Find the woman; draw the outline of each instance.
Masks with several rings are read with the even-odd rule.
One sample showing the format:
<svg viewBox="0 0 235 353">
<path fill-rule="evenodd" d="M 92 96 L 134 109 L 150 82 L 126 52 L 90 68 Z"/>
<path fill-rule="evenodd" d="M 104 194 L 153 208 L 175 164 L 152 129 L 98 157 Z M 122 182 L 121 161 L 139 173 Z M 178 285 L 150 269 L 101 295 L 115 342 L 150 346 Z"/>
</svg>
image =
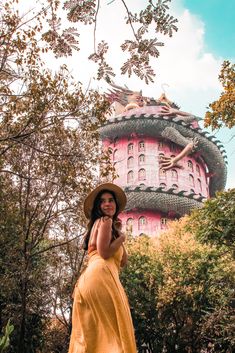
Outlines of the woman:
<svg viewBox="0 0 235 353">
<path fill-rule="evenodd" d="M 118 215 L 125 207 L 126 203 L 126 196 L 122 189 L 116 185 L 110 183 L 106 183 L 99 186 L 89 194 L 84 203 L 84 211 L 86 216 L 89 220 L 88 229 L 85 240 L 85 247 L 88 251 L 89 260 L 87 268 L 80 277 L 75 287 L 72 322 L 72 331 L 69 349 L 69 353 L 137 353 L 132 321 L 127 298 L 119 279 L 119 275 L 120 267 L 125 265 L 127 260 L 127 255 L 123 245 L 126 236 L 121 232 L 121 225 Z"/>
</svg>

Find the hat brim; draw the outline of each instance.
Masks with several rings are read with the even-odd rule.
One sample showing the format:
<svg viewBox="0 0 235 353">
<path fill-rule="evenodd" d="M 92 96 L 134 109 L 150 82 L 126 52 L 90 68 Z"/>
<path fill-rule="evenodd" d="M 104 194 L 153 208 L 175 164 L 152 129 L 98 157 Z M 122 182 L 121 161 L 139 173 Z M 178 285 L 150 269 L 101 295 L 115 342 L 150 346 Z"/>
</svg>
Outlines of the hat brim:
<svg viewBox="0 0 235 353">
<path fill-rule="evenodd" d="M 92 192 L 89 193 L 84 202 L 84 212 L 87 219 L 90 219 L 91 214 L 96 196 L 103 190 L 111 191 L 115 194 L 117 202 L 119 209 L 120 212 L 124 210 L 126 205 L 127 199 L 125 194 L 123 190 L 118 186 L 112 183 L 103 183 L 105 184 L 101 184 L 95 188 Z"/>
</svg>

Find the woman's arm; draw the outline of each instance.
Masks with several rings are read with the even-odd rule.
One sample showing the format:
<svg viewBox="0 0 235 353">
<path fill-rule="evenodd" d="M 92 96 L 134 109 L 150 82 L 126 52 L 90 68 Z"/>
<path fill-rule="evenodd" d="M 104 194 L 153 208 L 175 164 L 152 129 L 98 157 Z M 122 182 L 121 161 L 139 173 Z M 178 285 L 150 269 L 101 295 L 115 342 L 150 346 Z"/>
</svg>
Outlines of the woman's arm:
<svg viewBox="0 0 235 353">
<path fill-rule="evenodd" d="M 127 265 L 128 257 L 126 250 L 124 246 L 125 245 L 122 245 L 123 249 L 123 254 L 120 265 L 121 267 L 125 267 Z"/>
<path fill-rule="evenodd" d="M 118 238 L 111 242 L 112 238 L 112 219 L 107 217 L 103 217 L 101 220 L 98 230 L 97 239 L 97 250 L 99 254 L 102 258 L 107 259 L 113 255 L 116 251 L 123 243 L 125 241 L 125 237 L 123 233 L 122 232 Z"/>
</svg>

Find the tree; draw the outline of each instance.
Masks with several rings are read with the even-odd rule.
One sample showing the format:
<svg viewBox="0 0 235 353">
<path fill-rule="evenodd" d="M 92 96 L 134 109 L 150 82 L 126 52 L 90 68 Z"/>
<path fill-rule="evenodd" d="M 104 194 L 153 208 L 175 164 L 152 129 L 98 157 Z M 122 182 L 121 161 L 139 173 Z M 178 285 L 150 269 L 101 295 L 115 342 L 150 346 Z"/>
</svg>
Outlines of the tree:
<svg viewBox="0 0 235 353">
<path fill-rule="evenodd" d="M 215 334 L 210 323 L 214 323 L 219 312 L 233 312 L 231 301 L 233 294 L 233 282 L 234 274 L 233 259 L 229 253 L 223 253 L 214 246 L 200 243 L 192 233 L 186 231 L 186 226 L 191 218 L 184 218 L 179 221 L 175 221 L 167 232 L 161 235 L 159 239 L 151 239 L 144 237 L 132 239 L 129 244 L 128 249 L 130 257 L 128 266 L 122 274 L 122 278 L 130 300 L 138 347 L 141 352 L 141 347 L 145 342 L 150 352 L 159 353 L 163 351 L 171 353 L 177 352 L 188 353 L 186 352 L 198 353 L 204 351 L 212 352 L 211 348 L 213 344 L 213 352 L 227 352 L 233 349 L 234 345 L 229 339 L 232 334 L 232 324 L 228 332 L 229 325 L 223 325 L 223 318 L 219 322 L 223 329 L 223 334 Z"/>
<path fill-rule="evenodd" d="M 220 72 L 219 79 L 222 84 L 224 90 L 221 94 L 220 98 L 209 105 L 211 111 L 207 111 L 205 118 L 205 126 L 208 127 L 210 126 L 213 129 L 221 128 L 223 125 L 229 128 L 235 127 L 235 68 L 235 64 L 232 64 L 228 61 L 224 61 L 222 65 L 221 74 Z"/>
<path fill-rule="evenodd" d="M 163 348 L 162 335 L 162 330 L 158 318 L 158 312 L 156 303 L 158 295 L 158 289 L 161 284 L 162 280 L 161 276 L 162 272 L 161 265 L 156 259 L 155 254 L 155 248 L 150 238 L 146 236 L 142 236 L 139 238 L 131 238 L 128 243 L 127 247 L 129 255 L 128 265 L 121 273 L 121 279 L 129 298 L 130 305 L 137 343 L 137 346 L 140 352 L 143 344 L 147 344 L 150 352 L 161 352 Z"/>
<path fill-rule="evenodd" d="M 68 349 L 69 340 L 72 326 L 72 307 L 74 286 L 86 264 L 86 260 L 85 253 L 82 249 L 82 241 L 79 237 L 63 246 L 54 248 L 50 253 L 50 281 L 51 315 L 48 316 L 48 323 L 44 333 L 46 337 L 42 352 L 48 353 L 48 351 L 52 352 L 53 350 L 66 353 Z"/>
<path fill-rule="evenodd" d="M 235 345 L 234 331 L 235 327 L 235 321 L 234 304 L 232 301 L 230 304 L 221 308 L 218 308 L 212 312 L 206 314 L 201 327 L 200 340 L 203 346 L 208 348 L 208 352 L 233 352 Z"/>
<path fill-rule="evenodd" d="M 222 251 L 230 251 L 234 256 L 235 246 L 235 188 L 230 190 L 217 193 L 215 198 L 210 199 L 205 202 L 204 207 L 198 210 L 194 211 L 191 217 L 188 225 L 188 229 L 194 233 L 200 241 L 211 244 L 216 245 Z"/>
<path fill-rule="evenodd" d="M 8 265 L 3 265 L 2 274 L 2 280 L 6 281 L 6 270 L 13 281 L 13 293 L 18 293 L 17 300 L 9 296 L 14 301 L 15 307 L 18 301 L 20 316 L 18 325 L 15 321 L 15 335 L 19 334 L 18 341 L 19 352 L 24 352 L 26 339 L 26 327 L 29 323 L 32 313 L 41 316 L 40 309 L 47 309 L 45 293 L 48 297 L 48 292 L 43 290 L 50 284 L 46 282 L 49 261 L 44 253 L 54 247 L 67 242 L 81 234 L 81 227 L 84 223 L 84 217 L 81 211 L 82 207 L 82 202 L 91 185 L 95 182 L 97 165 L 100 153 L 97 143 L 96 133 L 89 129 L 89 120 L 87 120 L 88 125 L 81 120 L 80 127 L 65 126 L 64 122 L 59 121 L 46 129 L 35 131 L 27 140 L 27 144 L 24 140 L 12 146 L 3 154 L 1 162 L 2 184 L 2 197 L 1 204 L 4 209 L 5 218 L 1 218 L 2 228 L 1 250 L 11 261 L 7 260 Z M 36 324 L 29 325 L 30 331 L 27 337 L 33 337 L 31 333 Z M 31 299 L 40 298 L 37 308 Z M 7 221 L 11 214 L 12 225 Z M 7 315 L 7 310 L 4 310 L 4 316 Z M 40 293 L 36 292 L 37 287 Z"/>
<path fill-rule="evenodd" d="M 43 49 L 39 47 L 37 35 L 42 29 L 41 18 L 45 12 L 38 13 L 30 23 L 19 17 L 12 7 L 14 1 L 4 3 L 1 14 L 2 31 L 1 40 L 0 92 L 1 96 L 0 143 L 1 225 L 1 251 L 2 259 L 0 271 L 2 287 L 0 300 L 1 312 L 1 328 L 10 315 L 15 327 L 12 340 L 12 347 L 17 347 L 18 352 L 33 352 L 43 345 L 43 329 L 45 319 L 49 312 L 50 300 L 48 291 L 49 285 L 49 256 L 46 252 L 56 246 L 70 242 L 72 238 L 79 237 L 84 220 L 81 210 L 83 198 L 97 180 L 97 171 L 99 167 L 102 175 L 102 164 L 107 165 L 108 155 L 102 152 L 98 140 L 98 128 L 105 120 L 105 114 L 109 106 L 106 100 L 96 92 L 84 92 L 79 84 L 74 81 L 64 65 L 56 74 L 47 69 L 40 56 Z M 109 172 L 107 167 L 104 173 Z"/>
</svg>

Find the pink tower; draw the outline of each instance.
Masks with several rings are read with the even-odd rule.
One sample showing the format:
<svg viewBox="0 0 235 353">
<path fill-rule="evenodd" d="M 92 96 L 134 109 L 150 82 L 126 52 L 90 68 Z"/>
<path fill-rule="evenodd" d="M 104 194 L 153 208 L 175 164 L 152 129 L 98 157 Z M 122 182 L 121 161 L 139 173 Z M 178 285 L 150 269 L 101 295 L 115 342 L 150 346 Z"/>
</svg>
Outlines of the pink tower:
<svg viewBox="0 0 235 353">
<path fill-rule="evenodd" d="M 177 105 L 169 101 L 164 94 L 157 100 L 143 97 L 141 92 L 135 92 L 113 85 L 113 90 L 108 94 L 108 98 L 114 103 L 115 114 L 100 130 L 103 146 L 109 150 L 111 158 L 118 176 L 115 182 L 125 190 L 128 200 L 127 207 L 121 216 L 124 226 L 135 235 L 146 234 L 152 236 L 158 235 L 162 231 L 166 229 L 168 221 L 178 218 L 189 213 L 192 209 L 201 207 L 204 200 L 211 196 L 214 196 L 216 191 L 224 188 L 226 180 L 226 155 L 221 142 L 201 129 L 198 124 L 198 118 L 180 110 Z"/>
</svg>

